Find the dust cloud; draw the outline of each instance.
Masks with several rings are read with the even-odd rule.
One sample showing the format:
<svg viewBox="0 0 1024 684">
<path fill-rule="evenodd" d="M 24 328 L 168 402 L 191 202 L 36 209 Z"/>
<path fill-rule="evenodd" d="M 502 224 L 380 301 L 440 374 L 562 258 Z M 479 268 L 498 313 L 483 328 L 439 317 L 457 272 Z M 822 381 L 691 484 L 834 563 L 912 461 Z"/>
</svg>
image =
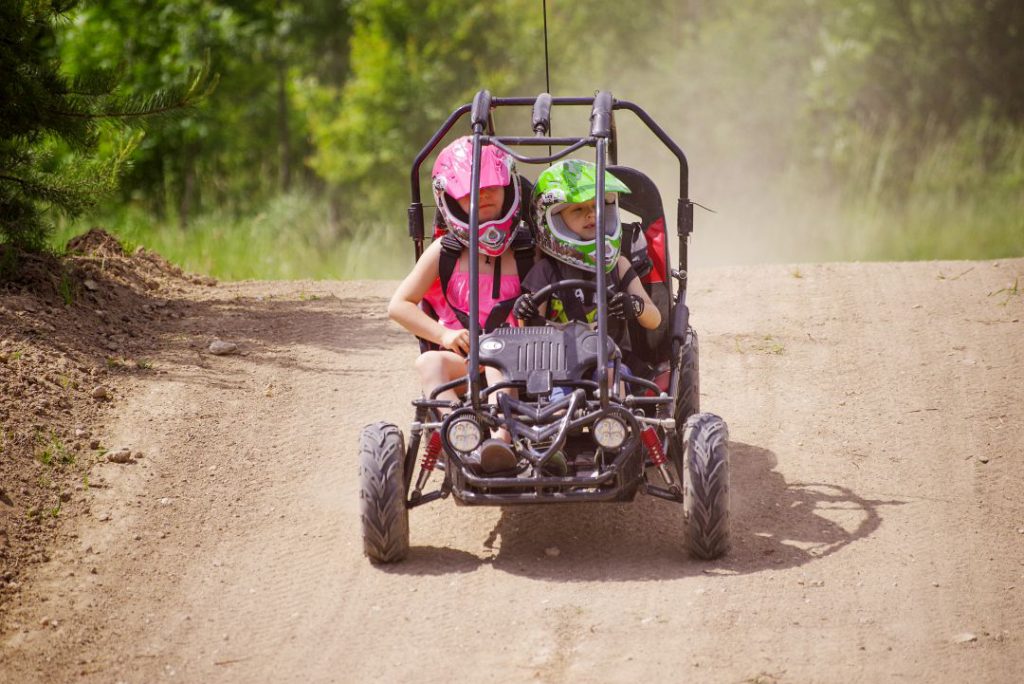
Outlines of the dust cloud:
<svg viewBox="0 0 1024 684">
<path fill-rule="evenodd" d="M 622 50 L 620 60 L 596 70 L 575 69 L 571 78 L 555 79 L 551 89 L 556 96 L 587 96 L 598 90 L 610 90 L 617 99 L 632 101 L 644 109 L 684 151 L 689 165 L 689 198 L 710 210 L 695 207 L 695 230 L 690 240 L 690 267 L 743 264 L 812 262 L 850 259 L 852 242 L 840 217 L 838 192 L 812 165 L 798 163 L 799 154 L 831 144 L 826 140 L 812 140 L 800 126 L 799 112 L 805 86 L 803 74 L 760 62 L 757 43 L 773 38 L 756 35 L 756 28 L 742 24 L 733 29 L 719 25 L 716 40 L 701 43 L 702 37 L 685 38 L 681 10 L 655 35 L 628 36 L 626 43 L 644 46 L 644 50 Z M 661 191 L 670 232 L 674 235 L 680 170 L 674 156 L 631 111 L 617 112 L 619 163 L 638 168 L 652 177 Z M 553 113 L 555 133 L 582 134 L 587 130 L 587 111 Z M 553 51 L 552 73 L 562 75 L 556 61 L 567 57 Z"/>
</svg>

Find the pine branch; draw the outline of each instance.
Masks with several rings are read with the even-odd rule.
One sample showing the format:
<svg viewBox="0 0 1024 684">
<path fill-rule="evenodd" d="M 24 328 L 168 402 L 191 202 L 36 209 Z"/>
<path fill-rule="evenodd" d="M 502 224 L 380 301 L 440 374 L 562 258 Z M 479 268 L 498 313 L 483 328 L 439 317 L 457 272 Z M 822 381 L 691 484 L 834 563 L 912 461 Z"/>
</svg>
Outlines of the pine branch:
<svg viewBox="0 0 1024 684">
<path fill-rule="evenodd" d="M 30 200 L 37 200 L 49 202 L 62 207 L 77 209 L 89 204 L 83 200 L 88 189 L 78 188 L 71 188 L 49 185 L 43 183 L 4 174 L 0 174 L 0 180 L 16 183 L 19 187 L 23 196 Z"/>
<path fill-rule="evenodd" d="M 100 68 L 75 76 L 65 92 L 67 95 L 90 96 L 103 96 L 111 94 L 117 87 L 124 74 L 125 68 L 123 63 L 112 69 Z"/>
<path fill-rule="evenodd" d="M 113 93 L 78 97 L 71 95 L 60 99 L 60 106 L 49 108 L 46 112 L 56 117 L 84 120 L 116 120 L 128 123 L 134 123 L 150 118 L 161 118 L 182 113 L 212 93 L 219 81 L 219 75 L 210 76 L 209 69 L 210 58 L 207 52 L 201 68 L 190 70 L 185 85 L 174 86 L 143 95 L 120 95 Z"/>
</svg>

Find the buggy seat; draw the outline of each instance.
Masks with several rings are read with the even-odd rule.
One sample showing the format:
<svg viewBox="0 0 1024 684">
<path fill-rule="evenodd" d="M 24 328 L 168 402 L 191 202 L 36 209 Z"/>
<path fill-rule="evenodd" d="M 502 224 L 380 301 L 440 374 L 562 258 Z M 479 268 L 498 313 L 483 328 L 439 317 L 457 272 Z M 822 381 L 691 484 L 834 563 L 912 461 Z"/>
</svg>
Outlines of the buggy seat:
<svg viewBox="0 0 1024 684">
<path fill-rule="evenodd" d="M 620 196 L 619 205 L 622 209 L 638 216 L 641 221 L 623 225 L 622 255 L 630 260 L 644 287 L 661 314 L 661 322 L 655 330 L 645 329 L 635 321 L 631 322 L 629 331 L 633 349 L 628 362 L 635 374 L 653 378 L 659 365 L 668 362 L 671 354 L 670 347 L 671 289 L 669 281 L 670 267 L 667 260 L 666 247 L 667 234 L 665 216 L 661 196 L 655 183 L 645 174 L 633 168 L 615 165 L 607 167 L 609 172 L 628 186 L 631 192 Z"/>
</svg>

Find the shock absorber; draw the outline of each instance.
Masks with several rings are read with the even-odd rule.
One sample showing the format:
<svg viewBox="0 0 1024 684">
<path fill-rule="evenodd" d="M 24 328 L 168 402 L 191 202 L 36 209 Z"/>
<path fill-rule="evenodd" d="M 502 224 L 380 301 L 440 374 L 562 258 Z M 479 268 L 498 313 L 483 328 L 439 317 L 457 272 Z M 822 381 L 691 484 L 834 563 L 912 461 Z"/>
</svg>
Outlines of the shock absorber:
<svg viewBox="0 0 1024 684">
<path fill-rule="evenodd" d="M 420 495 L 437 463 L 442 448 L 440 431 L 436 430 L 431 430 L 424 453 L 420 464 L 421 468 L 414 491 L 413 496 L 417 497 Z"/>
<path fill-rule="evenodd" d="M 654 465 L 658 467 L 660 473 L 668 486 L 672 487 L 675 483 L 670 470 L 667 466 L 667 459 L 659 437 L 654 427 L 648 426 L 641 433 L 641 438 Z"/>
</svg>

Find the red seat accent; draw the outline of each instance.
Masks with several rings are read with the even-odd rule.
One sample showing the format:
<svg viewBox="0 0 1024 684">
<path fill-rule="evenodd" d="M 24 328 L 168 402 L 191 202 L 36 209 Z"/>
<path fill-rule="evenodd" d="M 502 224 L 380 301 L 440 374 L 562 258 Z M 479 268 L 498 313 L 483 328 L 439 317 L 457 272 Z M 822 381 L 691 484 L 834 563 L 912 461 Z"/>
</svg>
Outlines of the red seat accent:
<svg viewBox="0 0 1024 684">
<path fill-rule="evenodd" d="M 666 234 L 664 218 L 657 218 L 650 226 L 645 229 L 644 234 L 648 244 L 647 250 L 652 262 L 652 270 L 641 279 L 644 284 L 662 283 L 666 281 L 667 268 L 665 256 L 665 244 Z"/>
</svg>

